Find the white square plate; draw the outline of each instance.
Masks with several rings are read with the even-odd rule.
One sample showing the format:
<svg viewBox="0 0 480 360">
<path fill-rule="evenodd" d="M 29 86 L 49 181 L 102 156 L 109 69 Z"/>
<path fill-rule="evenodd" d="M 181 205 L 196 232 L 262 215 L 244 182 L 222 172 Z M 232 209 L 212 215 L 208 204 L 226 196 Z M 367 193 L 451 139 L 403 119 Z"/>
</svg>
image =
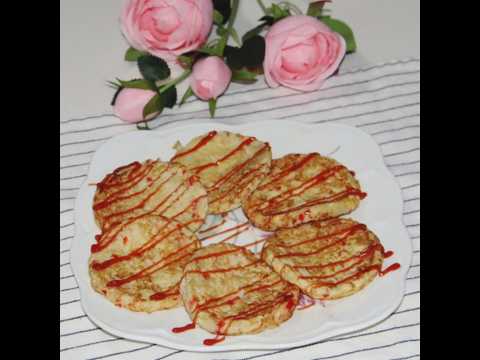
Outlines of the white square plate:
<svg viewBox="0 0 480 360">
<path fill-rule="evenodd" d="M 137 131 L 114 137 L 101 146 L 93 157 L 87 179 L 79 191 L 75 206 L 75 235 L 71 250 L 71 264 L 80 289 L 82 307 L 91 320 L 107 331 L 120 337 L 157 344 L 176 349 L 207 352 L 233 350 L 276 349 L 302 345 L 368 327 L 384 319 L 398 307 L 404 293 L 406 274 L 412 259 L 412 244 L 402 220 L 403 202 L 400 189 L 393 176 L 385 166 L 379 147 L 369 135 L 353 127 L 343 125 L 323 124 L 313 125 L 287 121 L 269 120 L 232 125 L 223 124 L 213 121 L 205 121 L 187 125 L 170 127 L 157 131 Z M 214 346 L 204 346 L 201 341 L 214 336 L 199 328 L 179 334 L 172 333 L 171 328 L 188 324 L 190 320 L 183 307 L 149 314 L 133 312 L 116 307 L 106 299 L 91 288 L 88 270 L 88 262 L 91 244 L 95 242 L 94 237 L 99 231 L 94 221 L 92 206 L 95 187 L 87 184 L 97 182 L 117 167 L 136 160 L 140 161 L 150 158 L 158 158 L 168 161 L 174 153 L 172 146 L 177 140 L 184 144 L 191 138 L 215 130 L 231 131 L 258 138 L 271 144 L 274 158 L 290 153 L 301 153 L 316 152 L 333 157 L 354 171 L 368 197 L 361 202 L 360 207 L 348 216 L 366 224 L 379 236 L 386 250 L 394 250 L 394 255 L 386 261 L 385 266 L 398 261 L 401 265 L 400 269 L 377 279 L 360 292 L 352 296 L 295 312 L 291 319 L 276 328 L 254 335 L 227 337 L 225 341 Z M 253 228 L 231 240 L 241 244 L 258 240 L 262 232 Z M 229 214 L 229 220 L 223 227 L 229 227 L 245 218 L 240 208 Z M 206 227 L 218 220 L 212 217 L 207 219 Z M 219 241 L 222 237 L 209 240 L 205 243 Z M 261 250 L 261 245 L 257 245 L 256 251 Z"/>
</svg>

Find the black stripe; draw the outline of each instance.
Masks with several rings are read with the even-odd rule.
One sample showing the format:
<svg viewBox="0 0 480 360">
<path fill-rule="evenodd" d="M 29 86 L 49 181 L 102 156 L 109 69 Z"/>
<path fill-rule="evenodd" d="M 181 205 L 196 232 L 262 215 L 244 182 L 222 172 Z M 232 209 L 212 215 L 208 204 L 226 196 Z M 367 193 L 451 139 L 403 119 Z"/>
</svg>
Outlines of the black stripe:
<svg viewBox="0 0 480 360">
<path fill-rule="evenodd" d="M 420 200 L 420 197 L 414 197 L 416 198 L 412 198 L 404 200 L 404 202 L 415 201 L 416 200 Z"/>
<path fill-rule="evenodd" d="M 68 263 L 60 264 L 60 267 L 62 267 L 70 264 L 70 262 L 66 262 Z"/>
<path fill-rule="evenodd" d="M 419 354 L 415 354 L 410 356 L 398 358 L 389 359 L 392 360 L 405 360 L 410 359 L 415 357 L 419 357 L 421 355 Z"/>
<path fill-rule="evenodd" d="M 397 177 L 408 175 L 420 174 L 420 171 L 411 171 L 413 172 L 409 172 L 397 174 L 394 175 Z"/>
<path fill-rule="evenodd" d="M 341 77 L 346 75 L 360 73 L 369 71 L 373 69 L 377 69 L 382 68 L 388 66 L 394 66 L 400 64 L 408 64 L 412 62 L 419 62 L 419 59 L 412 59 L 405 62 L 401 61 L 389 63 L 386 63 L 365 68 L 354 70 L 342 72 L 335 76 Z M 106 117 L 117 117 L 113 114 L 110 113 L 106 114 L 96 115 L 79 118 L 75 118 L 63 121 L 61 121 L 61 124 L 64 124 L 72 122 L 80 121 L 97 118 Z M 229 92 L 223 95 L 223 97 L 235 95 L 248 92 L 250 93 L 255 91 L 264 90 L 268 89 L 270 87 L 266 86 L 258 89 L 251 89 L 234 92 Z M 189 100 L 185 102 L 188 103 L 195 102 L 199 100 Z"/>
<path fill-rule="evenodd" d="M 406 225 L 407 229 L 409 227 L 415 227 L 420 226 L 419 222 L 418 224 L 414 224 Z"/>
<path fill-rule="evenodd" d="M 69 250 L 71 249 L 66 249 L 61 251 L 60 250 L 60 254 L 67 252 L 71 251 Z"/>
<path fill-rule="evenodd" d="M 74 222 L 64 225 L 62 225 L 61 224 L 60 229 L 70 226 L 74 225 Z"/>
<path fill-rule="evenodd" d="M 377 135 L 381 134 L 394 132 L 406 129 L 413 128 L 418 128 L 421 126 L 419 125 L 408 125 L 410 126 L 406 126 L 398 128 L 391 129 L 379 131 L 378 132 L 370 133 L 370 135 Z"/>
<path fill-rule="evenodd" d="M 60 280 L 72 277 L 74 277 L 74 276 L 72 273 L 71 275 L 60 277 Z"/>
<path fill-rule="evenodd" d="M 420 253 L 420 250 L 414 250 L 413 253 Z"/>
<path fill-rule="evenodd" d="M 60 181 L 70 180 L 72 179 L 81 178 L 85 176 L 86 176 L 86 174 L 82 174 L 80 175 L 68 177 L 60 178 Z M 72 189 L 75 190 L 80 188 L 74 188 L 76 189 Z"/>
<path fill-rule="evenodd" d="M 67 143 L 61 144 L 60 147 L 61 148 L 65 146 L 73 145 L 78 144 L 91 143 L 89 142 L 101 141 L 106 140 L 112 137 L 113 136 L 108 136 L 110 137 L 99 138 L 86 140 L 78 141 Z"/>
<path fill-rule="evenodd" d="M 68 208 L 70 209 L 65 209 L 60 211 L 60 214 L 62 214 L 73 210 L 73 208 Z"/>
<path fill-rule="evenodd" d="M 60 167 L 60 170 L 64 170 L 63 169 L 75 167 L 88 165 L 91 163 L 89 162 L 85 162 L 87 163 L 75 164 L 74 164 L 66 166 Z"/>
<path fill-rule="evenodd" d="M 79 189 L 79 187 L 75 187 L 77 188 L 60 188 L 60 191 L 74 191 Z M 60 180 L 65 180 L 61 178 Z"/>
<path fill-rule="evenodd" d="M 96 328 L 84 330 L 77 331 L 69 333 L 64 334 L 60 334 L 60 337 L 64 337 L 74 335 L 81 333 L 83 333 L 98 330 L 100 329 L 101 330 L 99 327 L 96 327 Z M 103 333 L 103 330 L 102 331 Z"/>
<path fill-rule="evenodd" d="M 414 184 L 413 184 L 406 186 L 400 188 L 403 190 L 417 186 L 421 185 L 419 184 L 421 183 L 416 183 Z"/>
<path fill-rule="evenodd" d="M 128 353 L 130 353 L 148 348 L 155 346 L 155 344 L 149 344 L 149 345 L 141 347 L 142 348 L 136 348 L 136 349 L 119 352 L 114 353 L 97 357 L 86 359 L 87 360 L 96 360 L 105 358 L 117 355 Z"/>
<path fill-rule="evenodd" d="M 78 289 L 79 287 L 77 286 L 75 287 L 63 289 L 60 290 L 60 292 L 62 292 Z"/>
<path fill-rule="evenodd" d="M 352 106 L 356 106 L 369 104 L 402 97 L 414 95 L 419 93 L 419 91 L 409 93 L 393 95 L 385 98 L 366 101 L 358 103 L 352 103 L 344 105 L 332 107 L 330 108 L 311 111 L 279 117 L 277 118 L 281 119 L 290 118 L 298 116 L 313 114 L 319 114 L 317 113 L 333 110 L 346 108 Z M 351 117 L 359 117 L 356 114 L 352 115 L 325 120 L 319 120 L 311 123 L 323 123 Z M 415 103 L 407 104 L 394 107 L 387 109 L 389 110 L 396 109 L 412 105 L 420 104 L 417 102 Z M 374 114 L 378 112 L 384 112 L 388 110 L 383 108 L 382 110 L 372 111 L 364 114 Z M 302 103 L 297 104 L 285 106 L 282 108 L 293 107 Z M 276 110 L 283 107 L 278 107 L 270 110 Z M 269 111 L 269 109 L 265 111 Z"/>
<path fill-rule="evenodd" d="M 411 308 L 395 312 L 395 314 L 399 314 L 413 311 L 420 310 L 420 307 L 414 307 L 416 308 Z"/>
<path fill-rule="evenodd" d="M 420 275 L 417 276 L 409 277 L 405 278 L 408 280 L 416 279 L 420 278 Z"/>
<path fill-rule="evenodd" d="M 92 151 L 89 151 L 77 153 L 65 155 L 60 156 L 60 159 L 74 156 L 81 155 L 90 154 L 95 152 L 95 150 L 90 150 Z"/>
<path fill-rule="evenodd" d="M 392 143 L 401 142 L 409 140 L 420 139 L 420 136 L 414 136 L 410 137 L 399 139 L 390 140 L 385 142 L 381 142 L 377 144 L 379 145 L 384 145 Z"/>
<path fill-rule="evenodd" d="M 407 293 L 403 296 L 405 297 L 413 295 L 421 293 L 420 292 L 420 290 L 418 290 L 413 292 Z"/>
<path fill-rule="evenodd" d="M 133 127 L 133 125 L 132 124 L 122 123 L 117 123 L 119 124 L 114 124 L 101 126 L 89 129 L 81 129 L 79 130 L 67 131 L 59 134 L 62 135 L 60 136 L 65 135 L 79 133 L 86 132 L 94 130 L 114 127 L 125 126 L 129 126 Z"/>
<path fill-rule="evenodd" d="M 184 352 L 183 350 L 178 350 L 173 352 L 169 354 L 168 354 L 154 360 L 161 360 L 169 357 L 176 354 Z"/>
<path fill-rule="evenodd" d="M 109 342 L 115 341 L 122 340 L 121 338 L 116 338 L 112 339 L 109 339 L 98 341 L 94 343 L 91 343 L 74 346 L 69 347 L 61 349 L 60 348 L 60 352 L 61 352 L 73 349 L 80 348 L 92 345 Z"/>
<path fill-rule="evenodd" d="M 60 322 L 62 322 L 74 320 L 86 317 L 88 315 L 79 315 L 81 316 L 71 317 L 73 318 L 60 319 Z"/>
<path fill-rule="evenodd" d="M 59 240 L 62 241 L 73 238 L 75 236 L 70 236 L 62 238 Z"/>
<path fill-rule="evenodd" d="M 404 154 L 416 151 L 419 151 L 420 149 L 419 147 L 399 152 L 389 154 L 385 154 L 382 156 L 387 157 L 398 155 Z"/>
<path fill-rule="evenodd" d="M 60 302 L 60 306 L 66 305 L 72 303 L 79 302 L 80 300 L 81 299 L 77 299 L 69 301 L 61 303 Z"/>
<path fill-rule="evenodd" d="M 419 112 L 415 114 L 403 116 L 397 118 L 386 120 L 377 121 L 369 123 L 359 124 L 361 125 L 355 125 L 358 127 L 368 126 L 375 125 L 383 123 L 391 122 L 393 120 L 399 120 L 407 118 L 420 116 Z"/>
<path fill-rule="evenodd" d="M 98 118 L 104 117 L 108 117 L 112 116 L 113 117 L 117 117 L 112 113 L 108 113 L 106 114 L 96 115 L 79 118 L 75 118 L 59 122 L 62 124 L 79 121 Z"/>
<path fill-rule="evenodd" d="M 389 167 L 403 166 L 416 164 L 421 162 L 419 161 L 421 160 L 417 160 L 415 161 L 407 162 L 392 164 L 388 164 Z"/>
<path fill-rule="evenodd" d="M 63 197 L 65 198 L 60 198 L 60 201 L 67 200 L 72 200 L 76 198 L 74 197 Z"/>
<path fill-rule="evenodd" d="M 413 237 L 411 237 L 411 239 L 415 239 L 420 238 L 420 235 Z"/>
<path fill-rule="evenodd" d="M 404 212 L 403 215 L 408 215 L 413 213 L 417 213 L 421 211 L 419 210 L 412 210 L 414 211 Z"/>
</svg>

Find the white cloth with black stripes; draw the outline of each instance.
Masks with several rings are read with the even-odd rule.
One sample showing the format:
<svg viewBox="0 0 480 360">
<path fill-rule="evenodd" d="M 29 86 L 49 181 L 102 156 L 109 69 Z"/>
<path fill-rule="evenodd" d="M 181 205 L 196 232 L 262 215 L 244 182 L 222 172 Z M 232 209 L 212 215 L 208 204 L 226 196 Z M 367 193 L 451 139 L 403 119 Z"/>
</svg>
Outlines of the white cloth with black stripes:
<svg viewBox="0 0 480 360">
<path fill-rule="evenodd" d="M 85 178 L 92 155 L 99 146 L 112 136 L 129 131 L 137 131 L 134 125 L 124 124 L 112 114 L 60 120 L 60 132 L 60 358 L 65 359 L 129 359 L 150 360 L 167 358 L 171 360 L 188 359 L 260 359 L 264 360 L 311 359 L 371 360 L 382 359 L 418 359 L 420 347 L 420 129 L 420 59 L 407 59 L 358 69 L 342 69 L 338 75 L 329 79 L 322 90 L 306 94 L 294 92 L 287 89 L 269 89 L 262 80 L 252 86 L 232 87 L 219 101 L 216 121 L 230 123 L 241 121 L 254 121 L 260 117 L 298 120 L 304 122 L 337 122 L 356 126 L 372 135 L 381 147 L 385 161 L 402 188 L 404 200 L 404 221 L 412 238 L 414 251 L 412 264 L 408 274 L 406 293 L 401 305 L 388 319 L 363 331 L 300 347 L 277 351 L 246 351 L 215 353 L 190 353 L 117 338 L 101 330 L 86 317 L 79 302 L 79 291 L 69 263 L 69 251 L 74 232 L 74 200 L 79 187 Z M 191 99 L 179 109 L 169 110 L 151 123 L 151 128 L 160 128 L 166 124 L 187 123 L 200 118 L 209 118 L 206 103 Z"/>
</svg>

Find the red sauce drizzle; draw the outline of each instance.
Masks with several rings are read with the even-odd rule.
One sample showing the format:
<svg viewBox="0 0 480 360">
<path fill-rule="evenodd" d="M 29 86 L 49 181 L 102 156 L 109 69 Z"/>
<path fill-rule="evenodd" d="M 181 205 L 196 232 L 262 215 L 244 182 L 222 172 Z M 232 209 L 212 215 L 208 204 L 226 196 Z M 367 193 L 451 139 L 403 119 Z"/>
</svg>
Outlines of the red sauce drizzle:
<svg viewBox="0 0 480 360">
<path fill-rule="evenodd" d="M 165 291 L 161 292 L 158 292 L 150 296 L 150 300 L 155 300 L 159 301 L 169 297 L 179 295 L 179 293 L 178 289 L 172 292 L 172 289 L 170 288 Z"/>
<path fill-rule="evenodd" d="M 385 269 L 379 272 L 380 276 L 383 276 L 392 271 L 394 271 L 400 268 L 402 266 L 398 263 L 394 263 Z"/>
<path fill-rule="evenodd" d="M 203 344 L 207 346 L 211 346 L 223 341 L 224 339 L 225 341 L 225 336 L 217 334 L 215 338 L 207 339 L 206 338 L 203 342 Z"/>
<path fill-rule="evenodd" d="M 214 225 L 203 230 L 198 231 L 199 235 L 200 234 L 206 233 L 223 225 L 226 221 L 225 215 L 222 216 L 222 221 L 218 224 Z"/>
<path fill-rule="evenodd" d="M 196 151 L 207 144 L 209 142 L 217 135 L 217 131 L 211 131 L 196 144 L 195 146 L 188 150 L 177 154 L 173 157 L 172 157 L 170 161 L 174 161 L 174 160 L 192 153 Z"/>
<path fill-rule="evenodd" d="M 131 163 L 124 166 L 119 167 L 112 172 L 114 173 L 109 174 L 100 182 L 96 184 L 100 190 L 104 190 L 111 187 L 120 186 L 125 184 L 132 180 L 132 175 L 143 166 L 137 161 Z M 121 178 L 119 176 L 121 173 L 130 170 L 129 174 L 127 176 L 127 180 L 124 182 L 120 182 Z"/>
<path fill-rule="evenodd" d="M 385 258 L 389 258 L 390 257 L 394 254 L 393 251 L 389 250 L 391 251 L 387 251 L 383 253 L 383 257 Z"/>
<path fill-rule="evenodd" d="M 192 322 L 184 326 L 178 327 L 174 327 L 171 332 L 178 333 L 184 332 L 188 330 L 195 329 L 196 326 L 195 323 Z"/>
<path fill-rule="evenodd" d="M 243 147 L 247 146 L 252 143 L 256 139 L 252 137 L 250 137 L 245 140 L 238 145 L 238 146 L 221 158 L 214 162 L 212 162 L 190 169 L 192 170 L 197 174 L 206 169 L 210 167 L 217 166 L 222 162 L 224 161 L 235 154 L 236 152 L 240 151 Z"/>
</svg>

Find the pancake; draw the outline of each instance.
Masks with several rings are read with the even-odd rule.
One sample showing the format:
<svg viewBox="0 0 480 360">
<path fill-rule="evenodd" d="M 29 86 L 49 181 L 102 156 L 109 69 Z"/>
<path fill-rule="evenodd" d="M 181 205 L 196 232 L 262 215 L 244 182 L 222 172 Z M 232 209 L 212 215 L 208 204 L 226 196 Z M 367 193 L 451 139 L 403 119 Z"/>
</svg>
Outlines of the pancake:
<svg viewBox="0 0 480 360">
<path fill-rule="evenodd" d="M 178 164 L 171 164 L 155 160 L 148 160 L 142 163 L 135 162 L 117 169 L 105 177 L 97 186 L 93 208 L 96 221 L 100 228 L 104 230 L 119 222 L 146 214 L 161 215 L 175 220 L 186 225 L 192 231 L 196 231 L 203 223 L 207 214 L 208 202 L 205 189 L 195 176 L 191 175 L 184 167 Z"/>
<path fill-rule="evenodd" d="M 180 305 L 179 284 L 183 273 L 183 269 L 194 251 L 199 247 L 200 243 L 195 234 L 188 230 L 186 226 L 165 217 L 154 215 L 146 215 L 139 218 L 125 221 L 112 227 L 100 237 L 98 243 L 92 246 L 92 253 L 89 260 L 89 270 L 92 287 L 116 305 L 135 311 L 151 312 L 174 307 Z"/>
<path fill-rule="evenodd" d="M 334 160 L 315 153 L 307 154 L 290 154 L 272 161 L 271 172 L 263 180 L 256 190 L 243 200 L 242 206 L 246 215 L 255 226 L 263 230 L 272 231 L 282 228 L 287 228 L 317 220 L 322 220 L 346 214 L 357 208 L 360 202 L 366 195 L 361 191 L 359 183 L 348 169 Z"/>
<path fill-rule="evenodd" d="M 249 194 L 256 188 L 263 178 L 269 172 L 272 155 L 270 145 L 254 138 L 224 131 L 213 131 L 208 134 L 193 138 L 187 145 L 175 147 L 177 151 L 170 161 L 183 164 L 194 174 L 199 177 L 201 183 L 207 188 L 209 213 L 214 214 L 221 214 L 240 207 L 242 198 Z"/>
<path fill-rule="evenodd" d="M 183 278 L 180 285 L 180 291 L 183 303 L 193 323 L 210 332 L 217 335 L 216 341 L 220 341 L 223 335 L 237 335 L 258 333 L 268 328 L 276 327 L 291 317 L 299 299 L 299 292 L 298 288 L 281 279 L 268 265 L 245 248 L 225 243 L 210 245 L 197 250 L 185 268 Z"/>
<path fill-rule="evenodd" d="M 321 222 L 314 222 L 287 229 L 278 230 L 274 235 L 268 238 L 262 251 L 262 258 L 285 280 L 297 286 L 305 293 L 314 299 L 336 299 L 351 295 L 362 289 L 374 279 L 381 270 L 384 257 L 388 257 L 376 235 L 368 230 L 366 226 L 350 219 L 334 219 Z"/>
</svg>

